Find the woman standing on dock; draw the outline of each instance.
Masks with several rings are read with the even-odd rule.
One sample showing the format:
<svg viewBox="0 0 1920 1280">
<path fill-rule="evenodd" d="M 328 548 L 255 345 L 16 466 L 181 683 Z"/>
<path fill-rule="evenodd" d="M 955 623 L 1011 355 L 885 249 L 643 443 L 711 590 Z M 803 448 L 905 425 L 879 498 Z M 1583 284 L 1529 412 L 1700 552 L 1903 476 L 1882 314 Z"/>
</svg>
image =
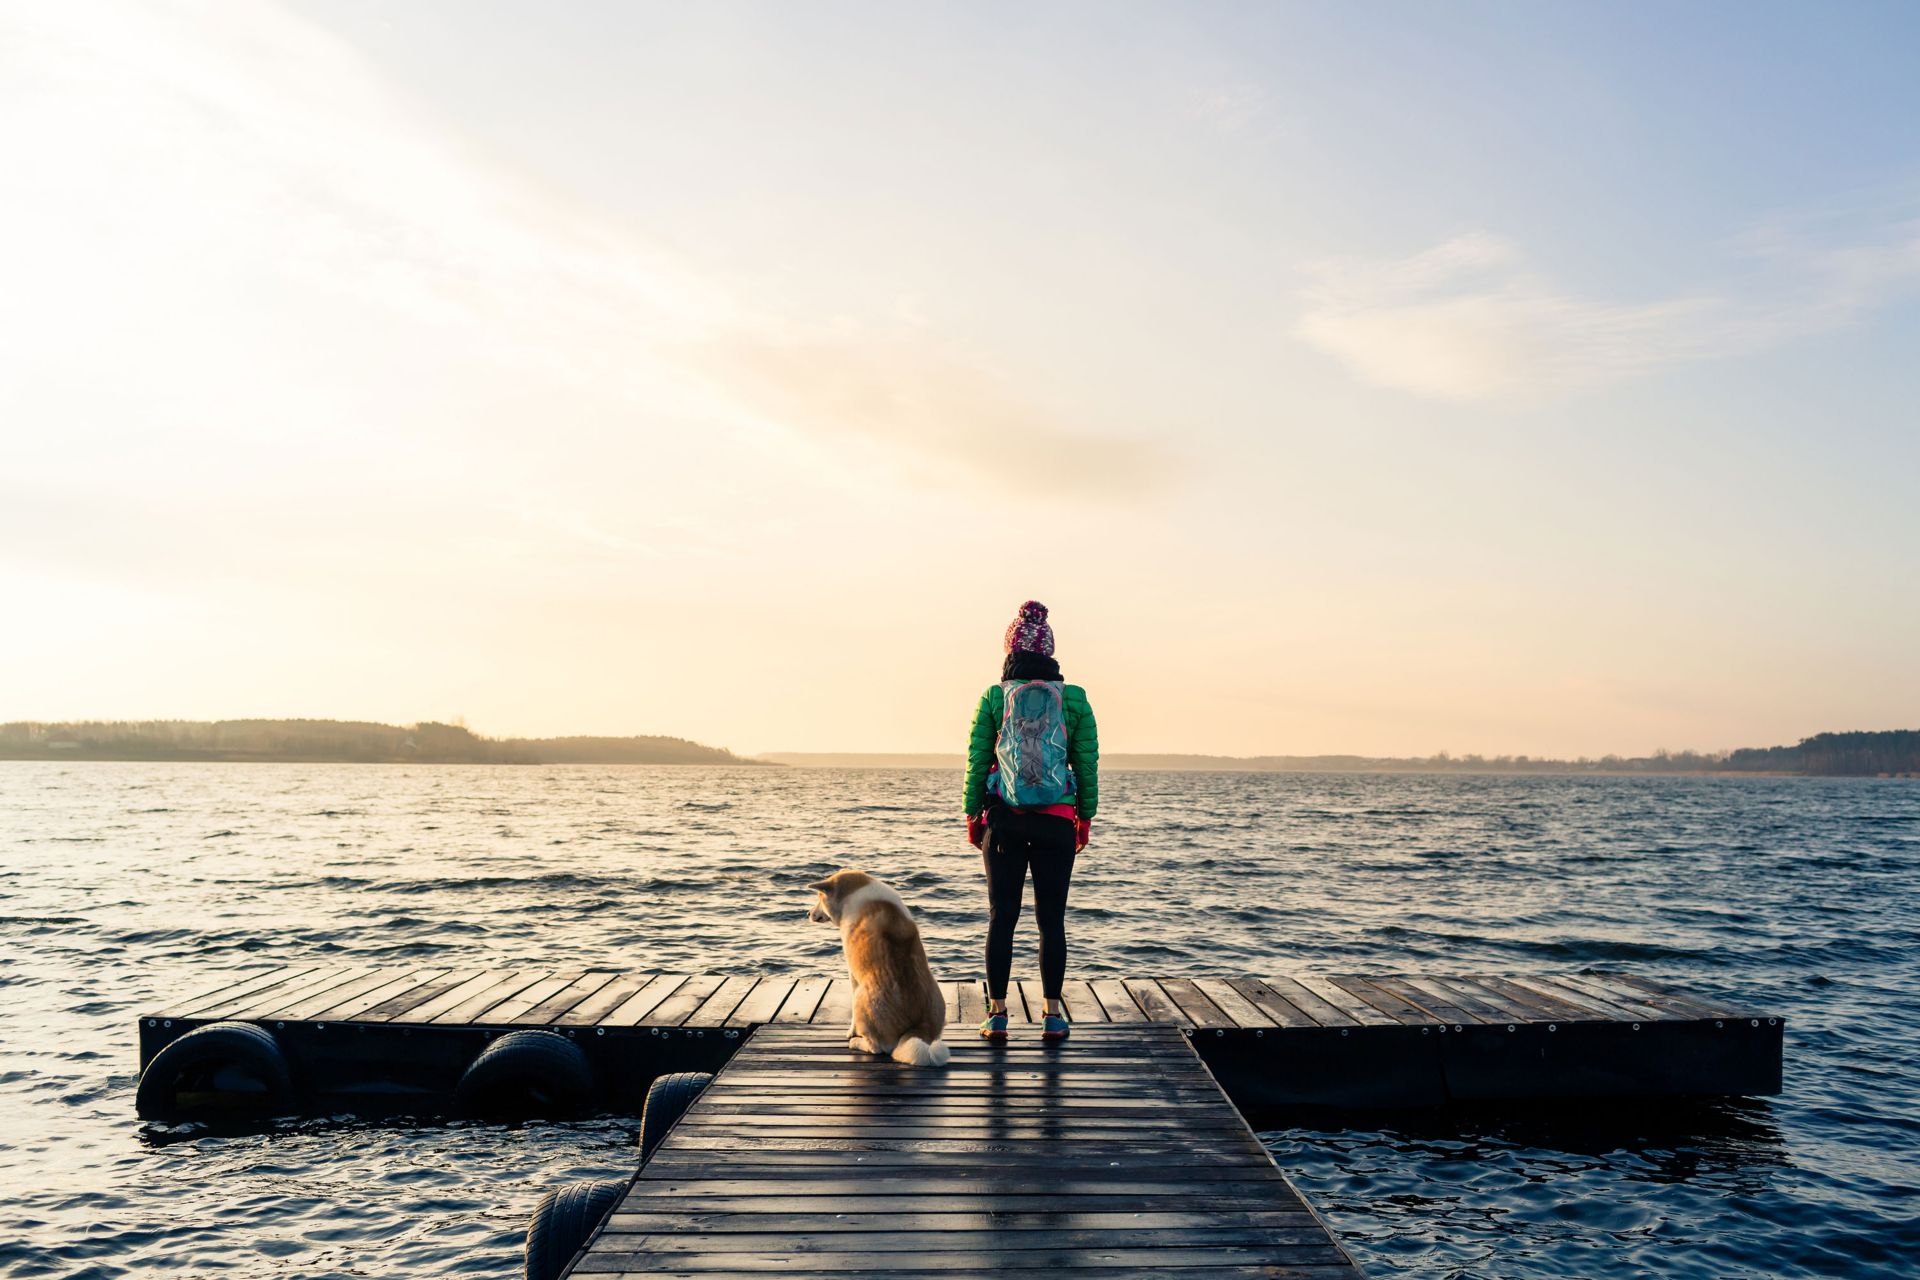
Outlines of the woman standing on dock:
<svg viewBox="0 0 1920 1280">
<path fill-rule="evenodd" d="M 985 961 L 991 1009 L 979 1030 L 986 1039 L 1005 1039 L 1008 1034 L 1007 994 L 1015 933 L 1030 868 L 1040 937 L 1039 957 L 1045 1006 L 1042 1038 L 1064 1041 L 1070 1028 L 1062 998 L 1066 959 L 1065 910 L 1075 856 L 1088 842 L 1098 794 L 1098 738 L 1095 718 L 1083 688 L 1062 682 L 1046 606 L 1027 600 L 1005 634 L 1005 659 L 1000 683 L 990 686 L 979 700 L 970 735 L 964 797 L 969 841 L 982 850 L 990 909 Z"/>
</svg>

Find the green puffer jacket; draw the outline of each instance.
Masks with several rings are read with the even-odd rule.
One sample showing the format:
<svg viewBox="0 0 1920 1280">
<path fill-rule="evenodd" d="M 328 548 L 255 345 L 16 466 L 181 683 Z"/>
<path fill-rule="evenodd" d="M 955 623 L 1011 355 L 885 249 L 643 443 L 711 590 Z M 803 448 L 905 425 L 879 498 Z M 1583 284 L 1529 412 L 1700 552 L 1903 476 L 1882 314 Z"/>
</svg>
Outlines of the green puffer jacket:
<svg viewBox="0 0 1920 1280">
<path fill-rule="evenodd" d="M 1063 688 L 1063 706 L 1068 736 L 1068 763 L 1076 782 L 1074 802 L 1078 817 L 1092 820 L 1097 810 L 1099 751 L 1097 723 L 1083 687 L 1066 683 Z M 988 775 L 994 764 L 997 733 L 1004 713 L 1004 691 L 1000 683 L 990 686 L 981 697 L 973 721 L 968 747 L 964 799 L 966 815 L 979 815 L 986 807 Z"/>
</svg>

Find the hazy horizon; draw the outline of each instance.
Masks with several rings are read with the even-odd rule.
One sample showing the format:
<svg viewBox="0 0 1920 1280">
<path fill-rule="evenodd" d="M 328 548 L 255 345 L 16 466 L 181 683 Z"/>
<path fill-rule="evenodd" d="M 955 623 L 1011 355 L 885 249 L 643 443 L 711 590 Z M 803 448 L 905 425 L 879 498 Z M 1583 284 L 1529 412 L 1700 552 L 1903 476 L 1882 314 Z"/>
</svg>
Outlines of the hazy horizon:
<svg viewBox="0 0 1920 1280">
<path fill-rule="evenodd" d="M 964 746 L 895 749 L 860 747 L 825 750 L 782 748 L 747 749 L 693 735 L 661 735 L 642 729 L 620 729 L 592 735 L 563 732 L 537 735 L 506 734 L 459 720 L 406 719 L 391 721 L 360 721 L 347 717 L 307 716 L 243 716 L 235 717 L 95 717 L 23 721 L 42 725 L 177 722 L 197 725 L 223 720 L 299 723 L 371 723 L 393 728 L 413 729 L 429 724 L 448 724 L 490 741 L 544 741 L 600 737 L 615 739 L 679 738 L 693 745 L 727 751 L 745 759 L 760 760 L 807 757 L 901 759 L 938 757 L 964 759 Z M 1857 732 L 1858 727 L 1811 729 L 1782 742 L 1720 744 L 1710 747 L 1693 744 L 1665 744 L 1648 748 L 1559 757 L 1512 751 L 1455 751 L 1442 746 L 1425 752 L 1375 753 L 1332 749 L 1246 752 L 1136 748 L 1104 751 L 1106 757 L 1170 757 L 1231 760 L 1344 758 L 1425 760 L 1443 757 L 1483 757 L 1489 760 L 1521 758 L 1543 761 L 1597 760 L 1607 757 L 1642 760 L 1663 754 L 1708 756 L 1737 749 L 1791 746 L 1817 733 Z M 23 717 L 0 717 L 0 728 L 22 723 Z"/>
<path fill-rule="evenodd" d="M 1821 730 L 1897 728 L 1916 721 L 1920 440 L 1920 162 L 1912 146 L 1920 11 L 1908 6 L 1663 8 L 1301 5 L 519 5 L 300 3 L 13 5 L 0 16 L 0 600 L 0 719 L 238 717 L 303 704 L 382 723 L 466 719 L 504 737 L 641 732 L 764 751 L 956 751 L 1020 600 L 1050 604 L 1066 675 L 1088 688 L 1111 752 L 1594 756 L 1789 743 Z"/>
</svg>

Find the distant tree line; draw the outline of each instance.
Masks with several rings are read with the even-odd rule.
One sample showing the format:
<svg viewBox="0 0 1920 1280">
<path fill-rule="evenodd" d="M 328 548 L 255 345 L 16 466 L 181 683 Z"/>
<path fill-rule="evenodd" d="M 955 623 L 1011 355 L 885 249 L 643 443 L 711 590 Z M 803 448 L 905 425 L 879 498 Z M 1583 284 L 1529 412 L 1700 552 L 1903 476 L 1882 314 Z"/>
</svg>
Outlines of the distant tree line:
<svg viewBox="0 0 1920 1280">
<path fill-rule="evenodd" d="M 1920 775 L 1920 729 L 1870 732 L 1821 733 L 1802 740 L 1797 746 L 1741 749 L 1730 753 L 1721 768 L 1733 771 L 1797 773 L 1824 776 Z"/>
<path fill-rule="evenodd" d="M 164 721 L 15 722 L 0 724 L 0 759 L 166 760 L 540 764 L 545 763 L 754 764 L 730 752 L 670 736 L 533 738 L 484 738 L 463 726 L 428 721 L 406 727 L 366 722 L 296 719 Z"/>
</svg>

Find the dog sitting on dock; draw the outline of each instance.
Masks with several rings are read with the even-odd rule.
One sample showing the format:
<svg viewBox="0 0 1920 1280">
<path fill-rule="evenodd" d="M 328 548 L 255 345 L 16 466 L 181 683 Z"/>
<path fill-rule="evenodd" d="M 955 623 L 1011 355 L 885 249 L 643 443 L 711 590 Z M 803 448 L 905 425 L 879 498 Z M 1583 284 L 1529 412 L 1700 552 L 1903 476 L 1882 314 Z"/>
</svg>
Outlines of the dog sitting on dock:
<svg viewBox="0 0 1920 1280">
<path fill-rule="evenodd" d="M 941 1039 L 945 1021 L 945 1001 L 930 968 L 917 926 L 896 890 L 859 869 L 844 869 L 808 886 L 818 894 L 808 920 L 838 925 L 852 984 L 850 1047 L 863 1052 L 887 1056 L 911 1066 L 945 1066 L 951 1053 Z"/>
</svg>

